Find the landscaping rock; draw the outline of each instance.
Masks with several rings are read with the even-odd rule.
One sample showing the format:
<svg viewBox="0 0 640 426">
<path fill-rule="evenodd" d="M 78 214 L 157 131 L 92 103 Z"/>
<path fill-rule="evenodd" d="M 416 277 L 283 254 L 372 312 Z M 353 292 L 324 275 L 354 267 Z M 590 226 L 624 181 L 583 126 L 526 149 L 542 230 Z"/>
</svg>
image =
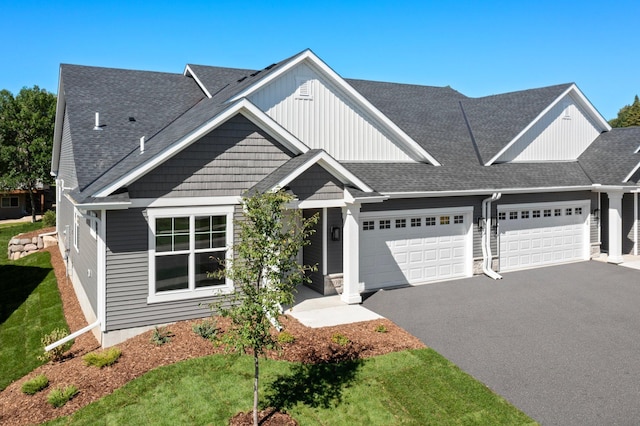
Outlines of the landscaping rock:
<svg viewBox="0 0 640 426">
<path fill-rule="evenodd" d="M 43 242 L 43 247 L 46 248 L 58 245 L 57 240 L 55 236 L 44 236 L 43 238 L 42 236 Z"/>
<path fill-rule="evenodd" d="M 19 244 L 17 245 L 11 245 L 9 249 L 12 252 L 22 252 L 24 249 L 24 245 Z"/>
<path fill-rule="evenodd" d="M 23 245 L 29 244 L 31 243 L 31 239 L 29 238 L 22 238 L 24 239 L 20 239 L 20 244 Z"/>
<path fill-rule="evenodd" d="M 22 251 L 29 252 L 37 251 L 38 248 L 36 244 L 31 243 L 24 245 L 24 250 Z"/>
</svg>

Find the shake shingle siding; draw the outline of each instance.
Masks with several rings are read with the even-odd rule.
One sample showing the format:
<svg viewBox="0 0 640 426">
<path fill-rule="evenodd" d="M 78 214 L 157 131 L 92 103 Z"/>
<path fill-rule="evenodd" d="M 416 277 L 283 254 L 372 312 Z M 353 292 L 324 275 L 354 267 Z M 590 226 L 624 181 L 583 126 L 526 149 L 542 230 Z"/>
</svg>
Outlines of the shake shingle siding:
<svg viewBox="0 0 640 426">
<path fill-rule="evenodd" d="M 344 197 L 343 184 L 323 168 L 316 164 L 308 169 L 300 176 L 288 185 L 299 200 L 330 200 L 341 199 Z"/>
<path fill-rule="evenodd" d="M 108 213 L 107 220 L 106 286 L 106 330 L 111 331 L 135 327 L 139 327 L 207 316 L 211 313 L 206 305 L 214 301 L 214 297 L 148 304 L 149 287 L 148 224 L 141 208 L 122 211 L 112 211 Z"/>
<path fill-rule="evenodd" d="M 236 116 L 228 121 L 129 186 L 129 192 L 132 198 L 223 196 L 239 195 L 290 159 L 291 155 L 287 150 L 243 116 Z"/>
<path fill-rule="evenodd" d="M 60 156 L 61 160 L 59 165 L 58 178 L 63 179 L 65 187 L 73 187 L 77 186 L 77 182 L 73 149 L 71 138 L 71 131 L 69 125 L 69 120 L 65 107 L 64 124 L 61 145 L 61 154 Z"/>
</svg>

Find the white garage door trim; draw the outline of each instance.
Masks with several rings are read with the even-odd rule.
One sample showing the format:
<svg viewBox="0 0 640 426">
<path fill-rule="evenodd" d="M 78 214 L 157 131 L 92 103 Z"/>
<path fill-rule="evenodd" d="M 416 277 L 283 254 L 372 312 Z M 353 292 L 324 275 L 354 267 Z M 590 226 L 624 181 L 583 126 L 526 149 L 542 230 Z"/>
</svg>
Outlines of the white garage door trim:
<svg viewBox="0 0 640 426">
<path fill-rule="evenodd" d="M 586 260 L 590 258 L 589 210 L 591 200 L 579 200 L 538 203 L 502 204 L 497 207 L 498 217 L 498 239 L 500 271 L 509 271 L 533 268 L 550 265 Z M 545 211 L 549 212 L 550 216 L 545 216 Z"/>
<path fill-rule="evenodd" d="M 380 212 L 363 212 L 360 216 L 360 278 L 366 290 L 391 287 L 409 284 L 414 285 L 463 277 L 473 276 L 473 207 L 456 207 L 450 208 L 403 210 Z M 451 262 L 440 261 L 440 251 L 434 257 L 433 250 L 434 245 L 446 255 L 447 250 L 451 249 Z M 426 217 L 436 217 L 436 226 L 426 226 Z M 389 220 L 390 229 L 380 229 L 380 220 Z M 440 224 L 440 217 L 450 217 L 450 225 Z M 396 227 L 396 219 L 403 220 L 406 227 Z M 412 226 L 412 219 L 420 218 L 420 226 Z M 364 230 L 365 224 L 373 222 L 374 229 Z M 455 216 L 461 216 L 463 223 L 455 223 Z M 446 228 L 456 231 L 447 235 Z M 388 241 L 380 240 L 385 237 L 383 233 L 387 233 Z M 398 266 L 398 261 L 402 260 L 402 266 Z M 460 254 L 455 256 L 454 251 Z M 456 257 L 459 261 L 452 260 Z"/>
</svg>

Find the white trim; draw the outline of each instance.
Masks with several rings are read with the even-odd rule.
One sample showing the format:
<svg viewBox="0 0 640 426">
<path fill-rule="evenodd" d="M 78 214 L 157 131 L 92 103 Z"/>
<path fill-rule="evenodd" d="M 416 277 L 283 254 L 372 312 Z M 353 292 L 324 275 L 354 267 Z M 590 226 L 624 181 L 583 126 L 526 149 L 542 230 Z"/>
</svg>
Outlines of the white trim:
<svg viewBox="0 0 640 426">
<path fill-rule="evenodd" d="M 78 210 L 78 208 L 74 206 L 74 212 L 73 231 L 72 244 L 76 251 L 76 253 L 80 253 L 79 246 L 79 231 L 80 225 L 79 220 L 83 217 L 82 213 Z"/>
<path fill-rule="evenodd" d="M 638 244 L 639 246 L 638 237 L 638 194 L 636 191 L 634 194 L 633 192 L 634 202 L 634 222 L 633 220 L 634 226 L 634 246 L 633 253 L 636 257 L 638 254 Z"/>
<path fill-rule="evenodd" d="M 361 180 L 324 151 L 320 151 L 310 158 L 282 179 L 270 189 L 272 190 L 284 187 L 308 170 L 313 165 L 318 164 L 334 176 L 340 179 L 343 184 L 351 183 L 364 192 L 373 192 L 373 190 Z"/>
<path fill-rule="evenodd" d="M 165 291 L 157 294 L 155 288 L 155 268 L 156 256 L 155 247 L 156 219 L 166 217 L 189 216 L 190 226 L 189 270 L 193 270 L 193 257 L 195 241 L 191 238 L 196 215 L 226 215 L 226 260 L 232 259 L 233 233 L 233 222 L 234 206 L 198 206 L 200 207 L 164 208 L 151 208 L 147 210 L 149 232 L 148 233 L 148 242 L 149 246 L 148 255 L 149 275 L 147 304 L 209 297 L 233 292 L 233 283 L 226 277 L 224 285 L 202 288 L 195 288 L 194 277 L 190 272 L 188 280 L 188 289 L 182 290 Z"/>
<path fill-rule="evenodd" d="M 323 207 L 322 210 L 322 270 L 321 272 L 324 277 L 328 274 L 328 264 L 327 266 L 328 260 L 328 228 L 327 211 L 327 207 Z"/>
<path fill-rule="evenodd" d="M 334 200 L 311 200 L 295 201 L 291 204 L 293 208 L 304 209 L 331 208 L 329 207 L 342 207 L 346 206 L 346 202 L 342 199 L 338 199 Z"/>
<path fill-rule="evenodd" d="M 53 141 L 51 167 L 50 173 L 56 175 L 58 174 L 60 161 L 62 138 L 64 123 L 64 112 L 66 108 L 66 99 L 64 94 L 62 74 L 62 66 L 59 69 L 59 79 L 57 95 L 56 110 Z"/>
<path fill-rule="evenodd" d="M 101 324 L 101 331 L 106 331 L 106 218 L 106 210 L 101 210 L 100 218 L 97 218 L 99 227 L 96 250 L 97 250 L 97 311 L 98 320 Z"/>
<path fill-rule="evenodd" d="M 427 191 L 405 192 L 387 192 L 381 193 L 389 199 L 402 198 L 442 197 L 455 196 L 482 195 L 491 194 L 495 192 L 499 192 L 503 194 L 536 193 L 559 192 L 589 191 L 594 190 L 595 185 L 589 185 L 587 186 L 557 187 L 538 187 L 524 188 L 488 189 L 466 190 L 442 191 Z M 363 202 L 367 198 L 362 198 Z"/>
<path fill-rule="evenodd" d="M 564 100 L 565 97 L 573 94 L 579 99 L 575 99 L 580 105 L 591 117 L 596 123 L 600 125 L 600 131 L 610 131 L 611 127 L 608 123 L 580 91 L 575 84 L 572 84 L 559 96 L 550 104 L 531 122 L 523 129 L 507 144 L 487 162 L 483 165 L 490 166 L 495 162 L 529 130 L 543 118 L 551 109 Z"/>
<path fill-rule="evenodd" d="M 189 65 L 186 65 L 183 75 L 187 76 L 190 75 L 205 94 L 208 98 L 212 98 L 212 96 L 206 87 L 201 81 L 194 71 L 193 71 Z"/>
<path fill-rule="evenodd" d="M 163 198 L 142 198 L 132 199 L 130 205 L 133 208 L 149 208 L 172 207 L 201 206 L 209 206 L 232 205 L 241 204 L 242 196 L 225 196 L 223 197 L 185 197 Z"/>
<path fill-rule="evenodd" d="M 628 175 L 624 178 L 622 182 L 628 182 L 631 178 L 636 172 L 640 167 L 640 162 L 639 162 Z"/>
<path fill-rule="evenodd" d="M 247 97 L 258 90 L 281 76 L 299 64 L 305 61 L 313 68 L 328 79 L 350 97 L 362 106 L 364 110 L 370 114 L 385 127 L 398 137 L 403 144 L 415 155 L 420 159 L 427 161 L 436 167 L 442 165 L 416 142 L 357 91 L 318 57 L 311 50 L 307 49 L 265 77 L 257 81 L 227 101 L 228 102 L 233 102 L 239 99 Z"/>
<path fill-rule="evenodd" d="M 295 154 L 305 153 L 310 149 L 248 100 L 242 99 L 227 108 L 195 130 L 187 134 L 142 164 L 93 194 L 97 198 L 106 197 L 121 187 L 125 187 L 195 142 L 236 115 L 241 114 L 251 121 Z M 152 138 L 147 142 L 153 142 Z"/>
</svg>

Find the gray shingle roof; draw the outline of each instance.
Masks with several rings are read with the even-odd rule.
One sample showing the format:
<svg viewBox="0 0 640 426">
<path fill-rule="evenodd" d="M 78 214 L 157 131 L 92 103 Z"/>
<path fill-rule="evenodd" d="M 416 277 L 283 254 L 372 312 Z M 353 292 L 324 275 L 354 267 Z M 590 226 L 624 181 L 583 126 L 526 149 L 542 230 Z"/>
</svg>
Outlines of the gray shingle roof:
<svg viewBox="0 0 640 426">
<path fill-rule="evenodd" d="M 608 132 L 602 133 L 579 158 L 579 161 L 585 171 L 590 177 L 595 182 L 606 185 L 620 185 L 626 177 L 640 161 L 640 153 L 634 153 L 640 145 L 640 126 L 636 127 L 622 128 L 615 128 Z"/>
</svg>

